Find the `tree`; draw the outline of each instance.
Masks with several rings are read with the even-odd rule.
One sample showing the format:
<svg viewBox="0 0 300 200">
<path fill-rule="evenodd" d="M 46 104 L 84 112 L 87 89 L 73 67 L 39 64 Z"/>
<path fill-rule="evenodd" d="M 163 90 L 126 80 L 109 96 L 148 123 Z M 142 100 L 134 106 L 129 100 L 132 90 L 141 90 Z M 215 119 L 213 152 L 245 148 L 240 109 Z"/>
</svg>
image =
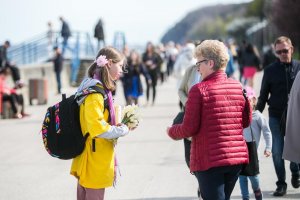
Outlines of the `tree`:
<svg viewBox="0 0 300 200">
<path fill-rule="evenodd" d="M 274 0 L 273 3 L 272 8 L 272 12 L 270 13 L 270 17 L 272 22 L 277 28 L 280 32 L 280 33 L 289 37 L 290 37 L 294 44 L 296 46 L 299 48 L 298 51 L 300 50 L 300 20 L 299 16 L 300 6 L 300 2 L 295 0 Z"/>
</svg>

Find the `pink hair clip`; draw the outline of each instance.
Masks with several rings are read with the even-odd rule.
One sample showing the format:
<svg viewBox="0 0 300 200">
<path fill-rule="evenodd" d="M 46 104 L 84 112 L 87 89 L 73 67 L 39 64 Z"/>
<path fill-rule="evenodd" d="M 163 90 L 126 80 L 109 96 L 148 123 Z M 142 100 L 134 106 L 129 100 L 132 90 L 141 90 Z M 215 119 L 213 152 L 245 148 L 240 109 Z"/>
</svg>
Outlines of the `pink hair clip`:
<svg viewBox="0 0 300 200">
<path fill-rule="evenodd" d="M 94 61 L 97 65 L 97 67 L 104 67 L 108 62 L 108 60 L 107 60 L 105 55 L 101 55 Z"/>
</svg>

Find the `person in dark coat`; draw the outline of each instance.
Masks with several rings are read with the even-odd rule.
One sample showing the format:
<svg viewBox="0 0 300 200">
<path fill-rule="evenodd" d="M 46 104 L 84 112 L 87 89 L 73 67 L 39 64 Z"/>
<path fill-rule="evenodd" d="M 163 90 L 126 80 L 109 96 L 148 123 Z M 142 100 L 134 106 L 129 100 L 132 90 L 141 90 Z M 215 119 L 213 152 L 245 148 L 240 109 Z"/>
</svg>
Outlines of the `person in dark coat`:
<svg viewBox="0 0 300 200">
<path fill-rule="evenodd" d="M 11 46 L 9 41 L 5 41 L 3 45 L 1 46 L 0 47 L 0 69 L 4 70 L 9 70 L 12 75 L 13 80 L 16 88 L 20 88 L 23 87 L 24 83 L 21 80 L 20 72 L 18 67 L 12 62 L 8 59 L 7 55 L 7 51 L 10 46 Z"/>
<path fill-rule="evenodd" d="M 63 37 L 62 48 L 62 55 L 64 55 L 65 50 L 68 46 L 68 39 L 71 35 L 71 33 L 68 23 L 63 19 L 65 18 L 61 17 L 59 18 L 62 23 L 61 33 L 62 39 Z"/>
<path fill-rule="evenodd" d="M 105 42 L 104 33 L 103 24 L 101 19 L 99 19 L 99 20 L 95 27 L 94 32 L 94 37 L 97 39 L 98 43 L 98 48 L 99 50 L 101 46 L 100 45 L 101 41 L 103 44 L 102 48 L 103 47 L 105 46 Z"/>
<path fill-rule="evenodd" d="M 136 51 L 132 50 L 128 59 L 128 67 L 125 69 L 127 70 L 122 78 L 123 85 L 124 89 L 124 93 L 127 105 L 136 104 L 137 106 L 138 102 L 138 98 L 143 94 L 143 90 L 142 83 L 140 76 L 142 75 L 144 76 L 147 83 L 151 84 L 151 78 L 147 71 L 144 67 L 142 63 L 140 54 Z"/>
<path fill-rule="evenodd" d="M 162 63 L 163 62 L 162 59 L 158 53 L 156 53 L 153 43 L 149 42 L 148 41 L 145 52 L 142 55 L 142 59 L 143 63 L 151 78 L 151 83 L 147 82 L 146 97 L 147 103 L 146 101 L 146 106 L 148 105 L 150 96 L 150 88 L 152 88 L 152 105 L 154 105 L 156 96 L 156 90 L 158 75 L 159 70 Z"/>
<path fill-rule="evenodd" d="M 58 94 L 61 94 L 61 73 L 63 65 L 63 57 L 61 53 L 61 51 L 58 47 L 54 47 L 55 55 L 53 59 L 54 67 L 54 71 L 56 76 L 57 84 Z"/>
<path fill-rule="evenodd" d="M 292 56 L 294 49 L 291 41 L 288 37 L 282 36 L 277 38 L 274 43 L 275 51 L 279 59 L 264 69 L 260 93 L 256 109 L 263 113 L 266 103 L 269 105 L 269 124 L 272 134 L 272 155 L 275 171 L 278 179 L 276 183 L 277 187 L 273 194 L 275 196 L 282 196 L 286 195 L 287 189 L 286 176 L 285 163 L 283 159 L 284 135 L 285 129 L 280 129 L 282 117 L 286 111 L 289 96 L 292 85 L 297 74 L 300 70 L 300 65 L 299 61 L 293 60 Z M 290 168 L 292 176 L 291 183 L 294 188 L 300 188 L 300 167 L 298 163 L 290 162 Z"/>
</svg>

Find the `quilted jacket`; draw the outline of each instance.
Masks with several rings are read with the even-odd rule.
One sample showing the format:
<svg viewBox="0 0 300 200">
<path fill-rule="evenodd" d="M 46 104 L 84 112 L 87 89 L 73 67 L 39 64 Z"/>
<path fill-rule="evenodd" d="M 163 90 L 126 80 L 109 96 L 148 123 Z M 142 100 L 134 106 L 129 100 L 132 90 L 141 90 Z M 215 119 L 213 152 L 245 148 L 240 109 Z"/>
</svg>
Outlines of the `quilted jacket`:
<svg viewBox="0 0 300 200">
<path fill-rule="evenodd" d="M 241 84 L 237 81 L 227 77 L 224 71 L 217 71 L 207 77 L 200 83 L 193 86 L 189 93 L 183 123 L 171 127 L 169 131 L 169 136 L 174 139 L 179 139 L 192 137 L 190 164 L 190 171 L 204 171 L 214 167 L 227 166 L 248 163 L 248 150 L 243 135 L 243 128 L 248 127 L 251 121 L 252 111 L 249 101 L 244 98 Z"/>
</svg>

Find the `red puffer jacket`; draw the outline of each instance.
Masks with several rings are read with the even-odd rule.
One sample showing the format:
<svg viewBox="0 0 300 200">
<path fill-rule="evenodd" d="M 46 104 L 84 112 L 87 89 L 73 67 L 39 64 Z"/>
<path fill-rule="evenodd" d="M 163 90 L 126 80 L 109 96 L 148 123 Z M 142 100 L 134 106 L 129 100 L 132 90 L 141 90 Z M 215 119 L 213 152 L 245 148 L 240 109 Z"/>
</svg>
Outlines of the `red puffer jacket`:
<svg viewBox="0 0 300 200">
<path fill-rule="evenodd" d="M 226 166 L 248 163 L 248 150 L 243 135 L 243 128 L 248 127 L 251 121 L 252 111 L 248 100 L 246 101 L 242 93 L 242 87 L 240 83 L 232 79 L 228 79 L 226 75 L 223 71 L 217 71 L 207 77 L 200 83 L 192 87 L 189 93 L 183 123 L 171 127 L 169 131 L 169 136 L 175 139 L 187 138 L 192 136 L 191 154 L 190 161 L 190 171 L 204 171 L 213 167 Z"/>
</svg>

